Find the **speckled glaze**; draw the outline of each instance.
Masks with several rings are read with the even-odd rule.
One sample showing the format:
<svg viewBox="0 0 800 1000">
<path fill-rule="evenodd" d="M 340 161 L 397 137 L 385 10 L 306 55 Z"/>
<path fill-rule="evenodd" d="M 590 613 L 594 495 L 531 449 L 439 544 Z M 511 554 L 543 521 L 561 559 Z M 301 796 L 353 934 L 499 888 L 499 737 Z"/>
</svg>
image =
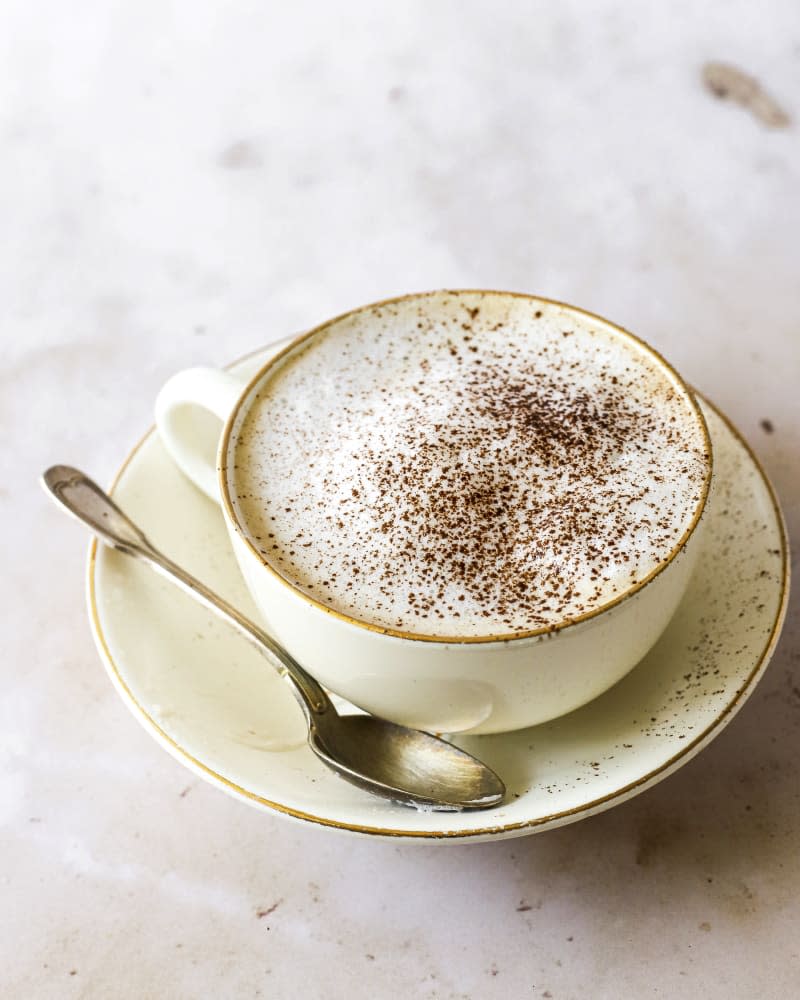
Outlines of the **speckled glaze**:
<svg viewBox="0 0 800 1000">
<path fill-rule="evenodd" d="M 767 665 L 782 624 L 788 591 L 788 551 L 781 515 L 768 482 L 741 437 L 710 404 L 702 402 L 715 450 L 717 477 L 697 567 L 675 617 L 645 660 L 616 686 L 581 709 L 547 724 L 510 734 L 460 739 L 501 773 L 510 789 L 507 804 L 487 815 L 426 814 L 376 801 L 326 772 L 304 745 L 304 722 L 288 690 L 270 668 L 241 641 L 170 585 L 112 550 L 91 548 L 88 581 L 89 606 L 97 643 L 114 683 L 131 710 L 166 749 L 199 775 L 240 799 L 309 822 L 375 836 L 423 838 L 453 842 L 518 836 L 571 822 L 608 808 L 648 788 L 687 762 L 719 733 L 749 697 Z M 154 433 L 147 434 L 121 470 L 113 493 L 161 547 L 246 610 L 253 604 L 238 572 L 219 511 L 179 474 Z M 237 366 L 242 375 L 255 371 L 268 355 L 262 354 Z"/>
<path fill-rule="evenodd" d="M 273 364 L 238 410 L 225 458 L 233 514 L 253 548 L 290 586 L 343 615 L 399 635 L 478 640 L 486 636 L 513 637 L 586 616 L 609 604 L 668 560 L 695 519 L 708 479 L 707 438 L 692 396 L 645 346 L 613 325 L 574 308 L 519 294 L 461 291 L 412 295 L 356 310 L 313 331 Z"/>
<path fill-rule="evenodd" d="M 710 447 L 700 451 L 702 484 L 686 504 L 688 512 L 679 534 L 658 563 L 611 599 L 549 625 L 511 635 L 490 630 L 481 636 L 440 637 L 389 629 L 344 614 L 295 587 L 262 556 L 241 523 L 232 501 L 231 480 L 235 466 L 237 428 L 255 399 L 268 372 L 261 372 L 244 388 L 229 376 L 202 369 L 181 373 L 165 385 L 157 400 L 157 426 L 174 458 L 203 489 L 220 498 L 235 554 L 266 628 L 326 687 L 367 711 L 406 725 L 437 732 L 483 734 L 516 730 L 557 718 L 591 701 L 620 680 L 641 660 L 666 627 L 684 593 L 702 542 L 704 508 L 711 475 Z M 639 353 L 682 402 L 683 419 L 696 421 L 687 438 L 707 439 L 705 423 L 681 378 L 647 345 L 605 320 L 572 307 L 531 296 L 513 294 L 440 291 L 380 303 L 376 311 L 396 303 L 412 308 L 422 301 L 429 315 L 448 315 L 454 298 L 474 307 L 488 297 L 496 311 L 523 303 L 530 312 L 530 322 L 537 310 L 560 310 L 564 317 L 594 327 Z M 202 443 L 192 423 L 192 403 L 205 406 L 208 398 L 215 414 L 226 421 L 219 447 L 219 482 L 210 488 L 211 466 L 201 460 Z M 274 357 L 277 364 L 319 335 L 363 312 L 367 315 L 365 326 L 380 322 L 372 306 L 319 326 Z"/>
</svg>

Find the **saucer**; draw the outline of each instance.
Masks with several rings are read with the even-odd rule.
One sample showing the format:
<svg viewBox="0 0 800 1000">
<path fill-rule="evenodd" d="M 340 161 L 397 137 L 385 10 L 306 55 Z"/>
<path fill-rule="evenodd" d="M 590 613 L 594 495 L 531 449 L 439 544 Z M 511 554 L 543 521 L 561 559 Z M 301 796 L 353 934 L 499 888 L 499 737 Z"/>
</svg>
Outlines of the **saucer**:
<svg viewBox="0 0 800 1000">
<path fill-rule="evenodd" d="M 449 841 L 502 839 L 546 830 L 605 810 L 651 787 L 690 760 L 723 729 L 752 693 L 776 644 L 787 604 L 789 569 L 787 539 L 777 500 L 754 454 L 725 417 L 701 397 L 713 445 L 716 475 L 698 567 L 677 613 L 656 646 L 630 674 L 599 698 L 564 717 L 523 731 L 455 740 L 494 768 L 507 783 L 507 801 L 494 810 L 462 813 L 420 811 L 373 797 L 334 775 L 306 747 L 304 719 L 285 682 L 247 643 L 183 593 L 138 562 L 104 546 L 90 545 L 87 601 L 96 642 L 118 692 L 140 722 L 174 756 L 202 778 L 252 805 L 302 821 L 367 835 Z M 253 618 L 258 616 L 235 563 L 220 510 L 178 472 L 151 428 L 126 459 L 111 490 L 116 500 L 143 528 L 154 544 Z M 285 340 L 233 364 L 230 369 L 248 377 L 284 344 Z"/>
</svg>

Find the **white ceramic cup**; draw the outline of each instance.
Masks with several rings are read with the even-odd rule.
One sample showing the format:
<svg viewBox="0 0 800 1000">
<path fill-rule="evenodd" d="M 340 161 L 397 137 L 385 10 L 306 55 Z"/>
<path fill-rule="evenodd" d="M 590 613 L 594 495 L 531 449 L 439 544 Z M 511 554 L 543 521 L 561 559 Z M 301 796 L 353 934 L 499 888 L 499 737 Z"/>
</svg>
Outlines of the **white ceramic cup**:
<svg viewBox="0 0 800 1000">
<path fill-rule="evenodd" d="M 365 710 L 398 722 L 437 732 L 493 733 L 517 729 L 556 718 L 595 698 L 619 680 L 640 661 L 666 627 L 685 591 L 700 544 L 701 528 L 712 475 L 711 447 L 704 419 L 689 388 L 663 358 L 625 330 L 573 307 L 525 296 L 531 302 L 559 306 L 633 341 L 655 361 L 675 390 L 689 401 L 689 411 L 702 429 L 708 457 L 705 485 L 690 525 L 669 555 L 645 578 L 608 603 L 580 617 L 513 638 L 472 637 L 467 640 L 410 637 L 346 616 L 314 600 L 283 578 L 251 545 L 231 503 L 228 465 L 237 425 L 272 368 L 297 347 L 353 315 L 348 313 L 311 330 L 274 356 L 250 382 L 216 369 L 196 368 L 177 373 L 164 387 L 156 400 L 156 424 L 169 453 L 188 477 L 221 506 L 237 560 L 269 632 L 326 687 Z M 435 296 L 460 293 L 425 293 L 426 309 L 436 306 Z M 424 296 L 406 296 L 396 302 Z"/>
</svg>

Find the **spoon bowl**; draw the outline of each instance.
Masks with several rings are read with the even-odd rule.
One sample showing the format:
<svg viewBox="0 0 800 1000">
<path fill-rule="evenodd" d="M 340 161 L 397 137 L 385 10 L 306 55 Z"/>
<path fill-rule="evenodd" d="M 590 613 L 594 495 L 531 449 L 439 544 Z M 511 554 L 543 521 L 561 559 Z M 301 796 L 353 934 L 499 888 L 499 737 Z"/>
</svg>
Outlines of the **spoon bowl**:
<svg viewBox="0 0 800 1000">
<path fill-rule="evenodd" d="M 327 716 L 309 730 L 309 742 L 316 755 L 344 778 L 374 793 L 380 784 L 387 797 L 417 808 L 455 811 L 491 807 L 503 799 L 504 789 L 496 774 L 476 758 L 438 737 L 370 715 Z"/>
</svg>

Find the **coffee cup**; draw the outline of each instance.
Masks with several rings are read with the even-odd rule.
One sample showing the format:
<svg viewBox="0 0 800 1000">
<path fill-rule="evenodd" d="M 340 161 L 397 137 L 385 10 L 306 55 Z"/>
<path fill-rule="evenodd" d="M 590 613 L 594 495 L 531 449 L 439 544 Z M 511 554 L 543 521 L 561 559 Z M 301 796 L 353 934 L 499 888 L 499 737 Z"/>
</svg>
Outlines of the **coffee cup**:
<svg viewBox="0 0 800 1000">
<path fill-rule="evenodd" d="M 446 733 L 492 733 L 527 727 L 558 717 L 597 697 L 628 673 L 655 643 L 681 601 L 699 551 L 712 476 L 711 446 L 704 418 L 690 389 L 672 367 L 643 341 L 607 320 L 563 303 L 514 292 L 440 291 L 408 295 L 350 311 L 304 333 L 269 360 L 249 382 L 218 369 L 192 368 L 169 379 L 156 400 L 156 422 L 165 446 L 184 473 L 221 507 L 235 555 L 267 630 L 326 687 L 362 709 L 410 726 Z"/>
</svg>

